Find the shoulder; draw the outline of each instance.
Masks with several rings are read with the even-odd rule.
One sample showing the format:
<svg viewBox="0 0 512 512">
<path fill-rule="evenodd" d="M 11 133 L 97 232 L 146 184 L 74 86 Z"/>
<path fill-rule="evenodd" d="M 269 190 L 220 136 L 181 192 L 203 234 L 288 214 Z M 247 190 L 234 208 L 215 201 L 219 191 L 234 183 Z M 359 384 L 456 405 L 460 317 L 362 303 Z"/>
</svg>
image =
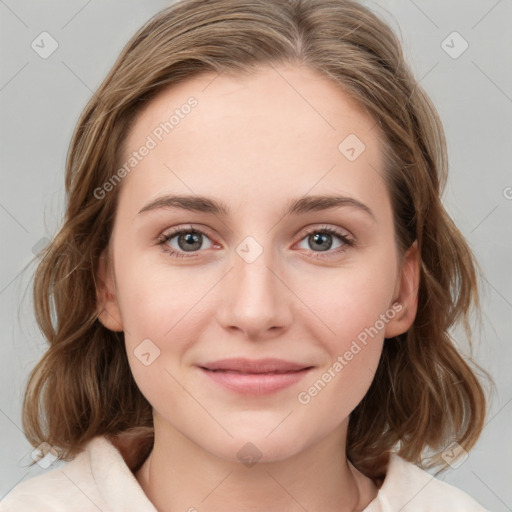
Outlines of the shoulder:
<svg viewBox="0 0 512 512">
<path fill-rule="evenodd" d="M 379 492 L 377 499 L 382 506 L 385 511 L 417 512 L 488 512 L 465 492 L 434 477 L 420 468 L 396 455 L 391 455 L 385 480 Z M 373 508 L 368 508 L 368 512 L 372 512 Z"/>
<path fill-rule="evenodd" d="M 106 512 L 112 510 L 112 505 L 130 498 L 135 490 L 135 503 L 141 504 L 145 497 L 135 478 L 126 465 L 119 451 L 102 435 L 90 440 L 82 452 L 71 461 L 58 468 L 20 483 L 0 501 L 0 512 L 25 512 L 37 510 L 39 512 L 55 512 L 68 511 L 71 503 L 74 509 L 83 512 L 102 510 Z M 119 497 L 119 487 L 124 488 L 125 497 Z"/>
</svg>

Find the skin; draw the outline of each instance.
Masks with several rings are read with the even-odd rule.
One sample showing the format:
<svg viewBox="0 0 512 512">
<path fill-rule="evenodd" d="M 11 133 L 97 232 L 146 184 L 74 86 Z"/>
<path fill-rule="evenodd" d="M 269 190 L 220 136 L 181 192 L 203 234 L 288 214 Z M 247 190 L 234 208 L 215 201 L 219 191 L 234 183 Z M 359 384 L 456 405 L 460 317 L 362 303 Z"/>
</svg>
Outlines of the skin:
<svg viewBox="0 0 512 512">
<path fill-rule="evenodd" d="M 124 157 L 141 146 L 154 128 L 194 95 L 199 104 L 122 181 L 117 212 L 108 252 L 102 257 L 98 271 L 100 320 L 110 330 L 124 331 L 127 354 L 134 379 L 154 410 L 155 441 L 154 450 L 135 476 L 158 511 L 196 510 L 339 511 L 362 510 L 377 495 L 377 486 L 349 463 L 344 455 L 348 418 L 369 388 L 380 358 L 384 340 L 409 330 L 416 314 L 419 271 L 416 244 L 400 259 L 395 243 L 391 204 L 384 181 L 381 136 L 374 121 L 334 83 L 306 67 L 285 65 L 261 68 L 251 76 L 239 77 L 206 73 L 162 91 L 139 115 L 125 142 Z M 275 357 L 315 366 L 309 376 L 290 387 L 268 395 L 250 397 L 236 394 L 214 383 L 194 365 L 227 357 Z M 298 403 L 297 394 L 307 389 L 345 353 L 357 336 L 396 303 L 403 307 L 308 404 Z M 137 213 L 153 198 L 169 193 L 206 195 L 224 202 L 232 212 L 227 216 L 173 209 Z M 329 210 L 282 216 L 288 200 L 316 194 L 338 194 L 359 200 L 372 210 L 374 217 L 355 207 L 346 206 Z M 191 227 L 208 231 L 194 257 L 179 245 L 178 236 L 165 243 L 186 256 L 178 259 L 164 252 L 156 240 L 171 227 Z M 344 242 L 332 234 L 332 248 L 323 252 L 308 236 L 324 226 L 334 227 L 357 242 L 337 253 Z M 337 148 L 348 134 L 355 134 L 367 147 L 355 161 L 349 161 Z M 143 339 L 149 339 L 161 352 L 149 366 L 143 365 L 134 353 Z M 263 252 L 250 264 L 236 252 L 245 237 L 254 237 Z M 248 441 L 258 448 L 262 458 L 250 468 L 241 463 L 236 454 Z"/>
</svg>

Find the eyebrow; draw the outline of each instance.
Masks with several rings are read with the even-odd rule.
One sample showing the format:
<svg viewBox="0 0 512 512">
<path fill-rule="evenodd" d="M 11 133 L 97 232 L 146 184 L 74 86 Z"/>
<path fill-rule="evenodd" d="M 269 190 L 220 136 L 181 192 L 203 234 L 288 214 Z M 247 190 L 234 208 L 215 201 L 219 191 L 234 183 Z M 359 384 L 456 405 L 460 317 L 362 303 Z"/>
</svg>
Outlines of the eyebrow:
<svg viewBox="0 0 512 512">
<path fill-rule="evenodd" d="M 228 216 L 230 212 L 229 207 L 223 202 L 203 196 L 193 195 L 165 195 L 156 198 L 144 206 L 137 214 L 162 209 L 180 209 L 190 211 L 207 213 L 217 215 Z M 376 218 L 371 209 L 365 204 L 353 198 L 349 197 L 334 195 L 318 195 L 314 196 L 306 196 L 301 198 L 288 201 L 283 215 L 300 214 L 343 207 L 350 207 L 355 208 L 368 214 L 375 220 Z"/>
</svg>

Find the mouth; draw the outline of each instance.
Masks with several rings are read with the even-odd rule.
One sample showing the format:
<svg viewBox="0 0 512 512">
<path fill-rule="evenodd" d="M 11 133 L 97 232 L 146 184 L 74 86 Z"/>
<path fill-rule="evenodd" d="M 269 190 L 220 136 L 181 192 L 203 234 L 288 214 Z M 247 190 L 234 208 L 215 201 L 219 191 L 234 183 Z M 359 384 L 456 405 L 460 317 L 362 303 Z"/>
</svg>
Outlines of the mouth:
<svg viewBox="0 0 512 512">
<path fill-rule="evenodd" d="M 252 360 L 240 358 L 236 359 L 225 359 L 198 365 L 199 369 L 207 376 L 217 384 L 231 391 L 247 395 L 259 395 L 271 393 L 288 387 L 296 383 L 304 377 L 313 367 L 298 363 L 277 359 L 268 359 Z"/>
</svg>

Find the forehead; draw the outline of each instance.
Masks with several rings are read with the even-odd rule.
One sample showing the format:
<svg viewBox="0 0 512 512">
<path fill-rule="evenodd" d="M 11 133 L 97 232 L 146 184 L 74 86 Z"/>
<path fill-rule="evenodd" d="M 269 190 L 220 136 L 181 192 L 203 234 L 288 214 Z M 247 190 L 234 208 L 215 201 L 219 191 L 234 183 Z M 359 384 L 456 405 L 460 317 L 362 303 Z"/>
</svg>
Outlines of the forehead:
<svg viewBox="0 0 512 512">
<path fill-rule="evenodd" d="M 250 199 L 267 197 L 270 202 L 312 193 L 336 192 L 356 196 L 383 196 L 381 136 L 374 120 L 333 81 L 309 68 L 290 66 L 264 67 L 249 75 L 238 76 L 208 72 L 165 89 L 140 112 L 125 141 L 121 165 L 127 163 L 142 146 L 152 146 L 143 158 L 139 158 L 123 181 L 121 194 L 140 207 L 149 199 L 164 192 L 191 193 L 226 198 L 228 203 L 246 203 Z"/>
</svg>

